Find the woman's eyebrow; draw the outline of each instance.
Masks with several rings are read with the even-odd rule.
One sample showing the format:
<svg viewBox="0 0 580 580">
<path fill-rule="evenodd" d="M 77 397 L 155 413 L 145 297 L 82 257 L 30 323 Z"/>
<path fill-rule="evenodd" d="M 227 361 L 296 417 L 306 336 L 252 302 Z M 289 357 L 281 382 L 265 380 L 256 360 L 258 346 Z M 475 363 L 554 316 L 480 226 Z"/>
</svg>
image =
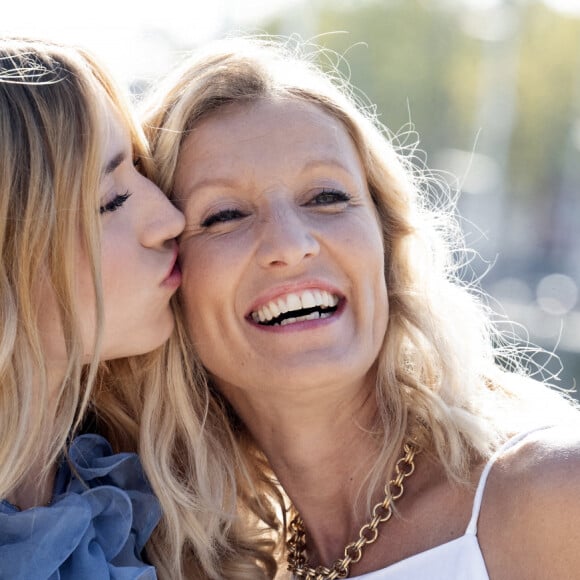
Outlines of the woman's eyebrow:
<svg viewBox="0 0 580 580">
<path fill-rule="evenodd" d="M 236 179 L 223 177 L 212 177 L 214 176 L 202 179 L 191 184 L 185 192 L 185 195 L 189 195 L 199 190 L 208 188 L 217 187 L 221 187 L 226 188 L 235 189 L 239 182 Z"/>
<path fill-rule="evenodd" d="M 120 166 L 122 162 L 126 159 L 126 152 L 120 152 L 110 159 L 104 168 L 103 173 L 103 178 L 115 171 L 116 168 Z"/>
</svg>

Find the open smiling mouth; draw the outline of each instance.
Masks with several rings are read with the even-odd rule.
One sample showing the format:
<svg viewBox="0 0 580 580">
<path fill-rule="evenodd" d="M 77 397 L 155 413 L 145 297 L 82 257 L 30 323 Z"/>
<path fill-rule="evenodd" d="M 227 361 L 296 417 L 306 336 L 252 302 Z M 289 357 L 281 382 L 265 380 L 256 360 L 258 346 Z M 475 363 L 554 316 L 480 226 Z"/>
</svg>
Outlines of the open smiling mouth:
<svg viewBox="0 0 580 580">
<path fill-rule="evenodd" d="M 297 322 L 328 318 L 336 311 L 339 301 L 339 297 L 324 290 L 308 290 L 298 293 L 293 293 L 267 303 L 251 313 L 252 320 L 258 324 L 268 326 L 283 326 Z"/>
</svg>

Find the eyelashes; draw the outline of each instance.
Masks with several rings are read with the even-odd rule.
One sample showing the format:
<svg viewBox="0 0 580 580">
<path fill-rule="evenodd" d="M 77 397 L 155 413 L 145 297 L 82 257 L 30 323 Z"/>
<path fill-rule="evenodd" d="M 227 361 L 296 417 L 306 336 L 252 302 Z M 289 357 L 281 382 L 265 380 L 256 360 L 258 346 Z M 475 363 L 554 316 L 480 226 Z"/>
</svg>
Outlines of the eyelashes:
<svg viewBox="0 0 580 580">
<path fill-rule="evenodd" d="M 245 217 L 246 214 L 237 209 L 226 209 L 215 213 L 209 216 L 202 222 L 201 226 L 207 228 L 213 225 L 218 223 L 222 223 Z"/>
<path fill-rule="evenodd" d="M 99 211 L 101 215 L 106 213 L 113 212 L 117 210 L 122 207 L 132 194 L 128 191 L 122 194 L 118 194 L 110 201 L 100 206 Z"/>
<path fill-rule="evenodd" d="M 302 205 L 305 207 L 310 207 L 324 209 L 325 207 L 331 209 L 338 206 L 341 207 L 350 202 L 352 198 L 351 195 L 343 191 L 335 189 L 325 188 L 318 192 Z M 201 222 L 202 228 L 209 228 L 213 226 L 241 219 L 247 217 L 248 213 L 236 208 L 226 208 L 210 215 Z"/>
<path fill-rule="evenodd" d="M 351 195 L 343 191 L 335 189 L 325 188 L 314 196 L 306 205 L 313 206 L 325 206 L 348 203 L 351 199 Z"/>
</svg>

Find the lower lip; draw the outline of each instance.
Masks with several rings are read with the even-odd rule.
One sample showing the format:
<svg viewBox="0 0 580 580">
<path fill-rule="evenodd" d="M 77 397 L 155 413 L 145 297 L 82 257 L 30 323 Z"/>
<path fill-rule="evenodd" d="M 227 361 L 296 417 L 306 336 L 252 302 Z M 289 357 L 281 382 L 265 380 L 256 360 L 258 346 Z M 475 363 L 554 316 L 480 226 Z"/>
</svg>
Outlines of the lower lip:
<svg viewBox="0 0 580 580">
<path fill-rule="evenodd" d="M 313 330 L 333 323 L 341 316 L 345 308 L 345 302 L 344 298 L 339 304 L 335 312 L 330 317 L 310 320 L 306 320 L 289 324 L 283 326 L 279 325 L 265 325 L 259 324 L 250 319 L 247 320 L 252 326 L 260 330 L 278 333 L 286 333 L 296 331 L 300 331 Z"/>
<path fill-rule="evenodd" d="M 169 275 L 162 283 L 163 286 L 171 288 L 176 289 L 180 286 L 182 279 L 182 274 L 178 263 L 177 262 Z"/>
</svg>

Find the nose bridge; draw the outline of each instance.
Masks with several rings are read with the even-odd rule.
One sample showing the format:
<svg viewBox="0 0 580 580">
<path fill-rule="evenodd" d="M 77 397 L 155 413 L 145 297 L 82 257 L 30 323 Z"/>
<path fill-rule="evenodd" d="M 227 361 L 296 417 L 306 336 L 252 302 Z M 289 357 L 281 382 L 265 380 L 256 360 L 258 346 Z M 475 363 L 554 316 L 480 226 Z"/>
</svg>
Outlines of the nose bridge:
<svg viewBox="0 0 580 580">
<path fill-rule="evenodd" d="M 146 191 L 145 199 L 142 204 L 143 218 L 144 224 L 142 240 L 143 245 L 151 247 L 162 245 L 165 241 L 175 238 L 182 232 L 185 225 L 185 219 L 183 215 L 153 183 L 149 182 L 144 187 Z"/>
<path fill-rule="evenodd" d="M 320 249 L 315 236 L 305 216 L 301 214 L 299 207 L 294 204 L 274 199 L 260 218 L 260 224 L 258 254 L 258 259 L 261 265 L 265 267 L 273 266 L 294 265 L 299 263 L 304 259 L 316 255 Z"/>
</svg>

